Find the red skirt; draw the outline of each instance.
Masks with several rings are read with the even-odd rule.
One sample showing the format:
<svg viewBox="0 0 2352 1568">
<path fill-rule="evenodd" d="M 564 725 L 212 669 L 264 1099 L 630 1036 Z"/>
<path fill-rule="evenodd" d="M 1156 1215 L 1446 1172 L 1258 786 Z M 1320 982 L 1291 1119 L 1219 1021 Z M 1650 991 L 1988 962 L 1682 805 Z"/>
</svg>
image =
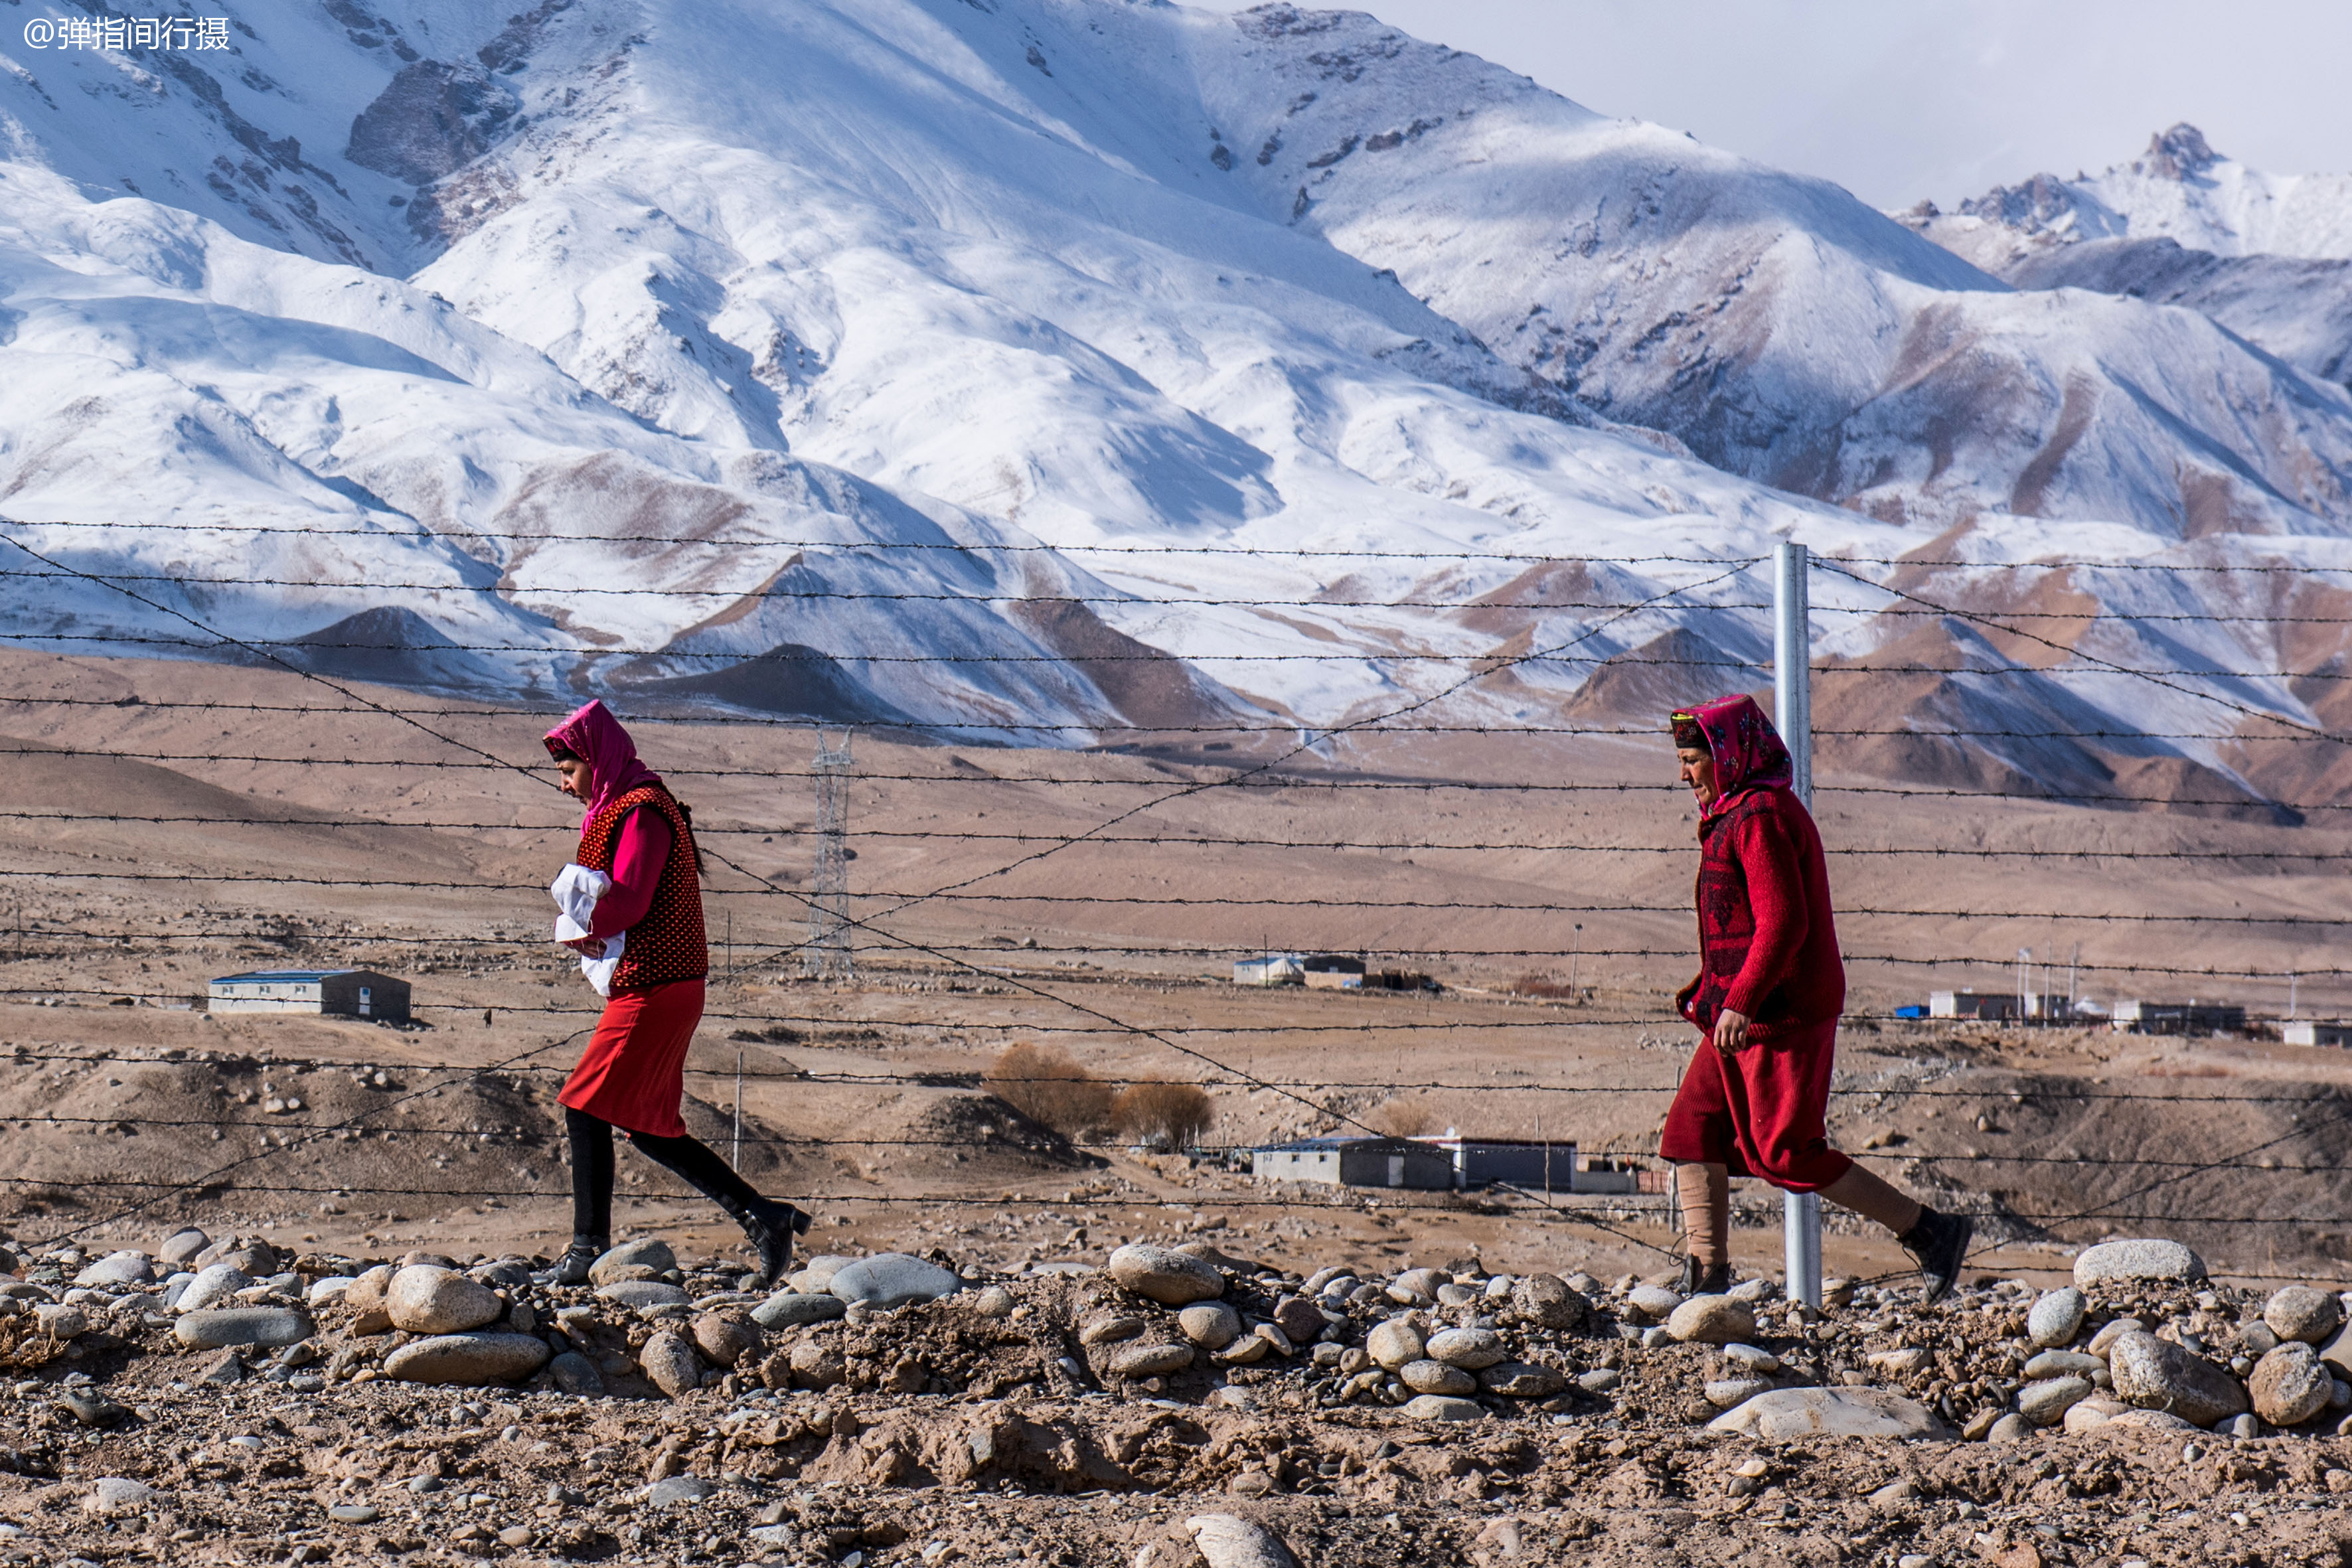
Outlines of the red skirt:
<svg viewBox="0 0 2352 1568">
<path fill-rule="evenodd" d="M 1836 1020 L 1817 1026 L 1790 1027 L 1772 1042 L 1756 1044 L 1727 1058 L 1703 1037 L 1666 1118 L 1660 1140 L 1660 1157 L 1673 1163 L 1724 1163 L 1732 1175 L 1758 1178 L 1788 1190 L 1814 1192 L 1839 1180 L 1853 1163 L 1828 1145 L 1824 1114 L 1833 1060 Z"/>
<path fill-rule="evenodd" d="M 618 994 L 610 998 L 580 1061 L 559 1095 L 559 1102 L 628 1131 L 663 1138 L 682 1137 L 687 1130 L 680 1117 L 683 1060 L 704 1008 L 705 981 L 694 978 Z"/>
</svg>

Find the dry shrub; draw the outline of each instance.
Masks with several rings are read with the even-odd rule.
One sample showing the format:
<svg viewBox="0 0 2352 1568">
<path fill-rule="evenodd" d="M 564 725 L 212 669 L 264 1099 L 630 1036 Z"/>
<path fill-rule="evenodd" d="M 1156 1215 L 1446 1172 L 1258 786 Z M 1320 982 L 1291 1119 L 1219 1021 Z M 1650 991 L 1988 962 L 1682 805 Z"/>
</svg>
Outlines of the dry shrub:
<svg viewBox="0 0 2352 1568">
<path fill-rule="evenodd" d="M 1131 1085 L 1118 1095 L 1113 1108 L 1114 1122 L 1124 1135 L 1142 1143 L 1176 1152 L 1196 1146 L 1215 1120 L 1212 1099 L 1202 1089 L 1190 1084 L 1149 1082 Z"/>
<path fill-rule="evenodd" d="M 1073 1138 L 1112 1122 L 1114 1090 L 1063 1052 L 1023 1041 L 1007 1047 L 982 1079 L 982 1087 L 991 1094 L 1036 1122 Z"/>
<path fill-rule="evenodd" d="M 1382 1133 L 1394 1138 L 1412 1138 L 1429 1131 L 1435 1119 L 1426 1103 L 1417 1100 L 1391 1099 L 1375 1109 L 1368 1118 L 1369 1123 Z"/>
<path fill-rule="evenodd" d="M 1507 988 L 1509 994 L 1534 998 L 1572 1000 L 1576 999 L 1577 988 L 1566 983 L 1530 973 L 1517 979 Z"/>
</svg>

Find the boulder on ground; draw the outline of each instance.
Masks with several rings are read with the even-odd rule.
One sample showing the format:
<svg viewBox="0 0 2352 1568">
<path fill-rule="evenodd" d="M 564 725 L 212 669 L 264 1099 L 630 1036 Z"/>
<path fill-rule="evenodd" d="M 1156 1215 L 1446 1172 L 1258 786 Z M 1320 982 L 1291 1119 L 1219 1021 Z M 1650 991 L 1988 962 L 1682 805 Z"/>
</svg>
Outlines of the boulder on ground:
<svg viewBox="0 0 2352 1568">
<path fill-rule="evenodd" d="M 1366 1348 L 1370 1359 L 1383 1368 L 1392 1372 L 1410 1362 L 1423 1358 L 1425 1353 L 1425 1342 L 1420 1331 L 1407 1319 L 1396 1318 L 1377 1324 L 1367 1338 Z"/>
<path fill-rule="evenodd" d="M 109 1477 L 97 1479 L 85 1498 L 84 1506 L 89 1511 L 105 1515 L 135 1514 L 152 1508 L 163 1500 L 163 1495 L 146 1484 L 128 1478 Z"/>
<path fill-rule="evenodd" d="M 2255 1413 L 2264 1421 L 2280 1427 L 2294 1426 L 2327 1410 L 2335 1381 L 2333 1372 L 2309 1343 L 2292 1338 L 2262 1356 L 2249 1375 L 2247 1386 Z"/>
<path fill-rule="evenodd" d="M 75 1276 L 74 1284 L 78 1287 L 91 1288 L 147 1283 L 155 1277 L 152 1261 L 145 1254 L 132 1250 L 121 1250 L 111 1253 L 89 1264 Z"/>
<path fill-rule="evenodd" d="M 2042 1293 L 2028 1312 L 2027 1338 L 2036 1348 L 2050 1349 L 2069 1345 L 2078 1333 L 2087 1310 L 2087 1300 L 2080 1289 L 2072 1286 Z"/>
<path fill-rule="evenodd" d="M 1638 1285 L 1629 1291 L 1624 1299 L 1628 1315 L 1643 1321 L 1661 1321 L 1668 1318 L 1684 1300 L 1675 1291 L 1660 1286 Z"/>
<path fill-rule="evenodd" d="M 1668 1334 L 1683 1342 L 1722 1344 L 1748 1338 L 1756 1331 L 1756 1320 L 1747 1305 L 1726 1295 L 1700 1295 L 1683 1301 L 1669 1313 L 1664 1325 Z"/>
<path fill-rule="evenodd" d="M 692 1298 L 683 1288 L 660 1280 L 646 1279 L 620 1279 L 596 1288 L 596 1295 L 635 1311 L 644 1311 L 649 1308 L 689 1305 Z"/>
<path fill-rule="evenodd" d="M 2095 1385 L 2084 1377 L 2069 1375 L 2052 1378 L 2030 1384 L 2017 1395 L 2018 1413 L 2038 1427 L 2059 1424 L 2072 1406 L 2095 1392 Z"/>
<path fill-rule="evenodd" d="M 1225 1287 L 1224 1276 L 1214 1265 L 1169 1247 L 1148 1244 L 1132 1244 L 1115 1250 L 1107 1264 L 1113 1279 L 1129 1291 L 1166 1306 L 1178 1307 L 1223 1296 Z"/>
<path fill-rule="evenodd" d="M 702 1364 L 684 1337 L 665 1330 L 651 1334 L 637 1354 L 638 1363 L 647 1380 L 672 1398 L 680 1397 L 699 1388 Z"/>
<path fill-rule="evenodd" d="M 2138 1331 L 2119 1335 L 2108 1349 L 2108 1360 L 2115 1394 L 2133 1405 L 2171 1413 L 2198 1426 L 2207 1426 L 2248 1409 L 2247 1393 L 2227 1371 L 2174 1343 Z"/>
<path fill-rule="evenodd" d="M 1222 1301 L 1196 1303 L 1182 1309 L 1179 1314 L 1179 1326 L 1187 1340 L 1193 1344 L 1211 1351 L 1222 1350 L 1242 1335 L 1243 1324 L 1240 1315 L 1232 1306 Z"/>
<path fill-rule="evenodd" d="M 1288 1296 L 1277 1301 L 1272 1314 L 1273 1321 L 1293 1342 L 1307 1342 L 1318 1339 L 1327 1325 L 1321 1310 L 1314 1302 L 1298 1296 Z"/>
<path fill-rule="evenodd" d="M 1279 1538 L 1263 1525 L 1228 1514 L 1210 1514 L 1187 1518 L 1184 1528 L 1192 1535 L 1194 1546 L 1208 1568 L 1297 1568 L 1296 1560 Z"/>
<path fill-rule="evenodd" d="M 1192 1366 L 1196 1352 L 1192 1345 L 1138 1341 L 1119 1342 L 1104 1356 L 1103 1364 L 1112 1373 L 1135 1380 L 1174 1373 Z"/>
<path fill-rule="evenodd" d="M 391 1280 L 398 1270 L 390 1265 L 379 1264 L 362 1271 L 344 1291 L 343 1304 L 358 1312 L 382 1308 Z"/>
<path fill-rule="evenodd" d="M 43 1302 L 36 1306 L 34 1314 L 37 1326 L 40 1331 L 58 1341 L 73 1340 L 89 1331 L 89 1321 L 83 1308 L 77 1304 Z"/>
<path fill-rule="evenodd" d="M 1424 1352 L 1429 1359 L 1474 1372 L 1494 1365 L 1506 1358 L 1507 1352 L 1499 1336 L 1493 1330 L 1479 1328 L 1453 1328 L 1440 1331 L 1427 1339 Z"/>
<path fill-rule="evenodd" d="M 283 1346 L 299 1342 L 312 1335 L 314 1326 L 306 1313 L 292 1308 L 250 1307 L 204 1310 L 181 1315 L 173 1325 L 174 1335 L 185 1349 L 207 1350 L 236 1346 Z"/>
<path fill-rule="evenodd" d="M 393 1351 L 383 1363 L 384 1375 L 393 1380 L 433 1385 L 479 1386 L 516 1383 L 530 1377 L 550 1361 L 551 1352 L 545 1342 L 534 1335 L 508 1332 L 467 1332 L 419 1338 Z"/>
<path fill-rule="evenodd" d="M 2087 1291 L 2102 1285 L 2150 1281 L 2182 1284 L 2205 1279 L 2205 1264 L 2193 1250 L 2177 1242 L 2151 1239 L 2106 1241 L 2086 1248 L 2074 1259 L 2074 1284 Z"/>
<path fill-rule="evenodd" d="M 1477 1381 L 1471 1373 L 1458 1366 L 1430 1359 L 1422 1359 L 1407 1363 L 1396 1372 L 1399 1381 L 1417 1394 L 1451 1395 L 1460 1397 L 1474 1395 L 1478 1390 Z"/>
<path fill-rule="evenodd" d="M 1770 1391 L 1773 1385 L 1769 1380 L 1756 1377 L 1734 1377 L 1709 1381 L 1703 1385 L 1703 1397 L 1717 1410 L 1733 1410 L 1758 1395 Z"/>
<path fill-rule="evenodd" d="M 698 1315 L 691 1325 L 694 1345 L 706 1361 L 719 1368 L 734 1368 L 748 1356 L 756 1361 L 764 1338 L 757 1329 L 715 1311 Z"/>
<path fill-rule="evenodd" d="M 552 1357 L 546 1369 L 556 1391 L 568 1394 L 602 1398 L 606 1391 L 601 1372 L 594 1363 L 579 1352 L 568 1351 Z"/>
<path fill-rule="evenodd" d="M 396 1329 L 425 1336 L 458 1333 L 494 1322 L 505 1313 L 505 1303 L 491 1289 L 455 1270 L 434 1266 L 410 1266 L 395 1272 L 385 1292 L 383 1305 Z"/>
<path fill-rule="evenodd" d="M 1743 1434 L 1764 1441 L 1781 1442 L 1818 1436 L 1847 1436 L 1909 1439 L 1948 1439 L 1951 1435 L 1942 1421 L 1919 1402 L 1883 1389 L 1810 1387 L 1780 1389 L 1759 1394 L 1708 1423 L 1708 1430 Z"/>
<path fill-rule="evenodd" d="M 962 1289 L 962 1280 L 951 1269 L 904 1253 L 884 1253 L 860 1259 L 837 1272 L 829 1279 L 829 1293 L 845 1301 L 859 1301 L 883 1308 L 941 1299 Z"/>
<path fill-rule="evenodd" d="M 1484 1406 L 1471 1399 L 1435 1394 L 1422 1394 L 1410 1399 L 1401 1408 L 1401 1415 L 1412 1419 L 1454 1422 L 1484 1420 L 1487 1414 Z"/>
<path fill-rule="evenodd" d="M 642 1237 L 625 1242 L 601 1254 L 590 1267 L 589 1279 L 591 1285 L 601 1286 L 623 1279 L 639 1279 L 675 1271 L 678 1265 L 672 1250 L 666 1242 L 655 1237 Z M 636 1272 L 649 1269 L 650 1274 Z"/>
<path fill-rule="evenodd" d="M 1477 1383 L 1486 1392 L 1505 1397 L 1528 1399 L 1548 1397 L 1562 1391 L 1567 1385 L 1567 1379 L 1562 1373 L 1549 1366 L 1517 1361 L 1503 1361 L 1477 1373 Z"/>
<path fill-rule="evenodd" d="M 159 1262 L 172 1268 L 186 1268 L 211 1245 L 211 1237 L 202 1228 L 187 1227 L 173 1234 L 159 1245 L 155 1256 Z"/>
<path fill-rule="evenodd" d="M 1510 1285 L 1510 1317 L 1520 1323 L 1529 1323 L 1536 1328 L 1582 1328 L 1587 1317 L 1592 1317 L 1592 1304 L 1556 1274 L 1528 1274 Z"/>
<path fill-rule="evenodd" d="M 2033 1356 L 2024 1364 L 2023 1374 L 2029 1381 L 2071 1376 L 2090 1378 L 2095 1373 L 2106 1370 L 2105 1358 L 2079 1352 L 2062 1350 L 2043 1350 Z"/>
<path fill-rule="evenodd" d="M 2340 1297 L 2305 1285 L 2282 1288 L 2269 1299 L 2263 1314 L 2263 1321 L 2282 1342 L 2297 1341 L 2315 1345 L 2326 1343 L 2343 1324 L 2346 1317 Z"/>
<path fill-rule="evenodd" d="M 788 1290 L 776 1293 L 756 1307 L 751 1313 L 754 1321 L 764 1329 L 778 1330 L 839 1319 L 845 1314 L 847 1302 L 829 1293 L 807 1294 Z"/>
<path fill-rule="evenodd" d="M 184 1312 L 206 1310 L 233 1297 L 236 1291 L 249 1288 L 255 1281 L 240 1269 L 227 1264 L 214 1264 L 200 1269 L 174 1300 L 175 1310 Z"/>
</svg>

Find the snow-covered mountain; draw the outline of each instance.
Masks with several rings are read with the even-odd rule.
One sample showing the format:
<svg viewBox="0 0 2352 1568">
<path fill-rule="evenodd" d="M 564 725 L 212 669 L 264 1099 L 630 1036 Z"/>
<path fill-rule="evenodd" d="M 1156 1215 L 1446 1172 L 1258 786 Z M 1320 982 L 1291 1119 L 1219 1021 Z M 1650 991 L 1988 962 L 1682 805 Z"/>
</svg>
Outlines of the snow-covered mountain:
<svg viewBox="0 0 2352 1568">
<path fill-rule="evenodd" d="M 1833 555 L 1981 560 L 1985 567 L 1901 570 L 1922 596 L 2067 613 L 2049 650 L 1885 609 L 1877 588 L 1824 580 L 1824 656 L 1947 668 L 2022 661 L 2040 673 L 1933 679 L 1876 716 L 2029 710 L 2078 728 L 2231 732 L 2242 713 L 2068 672 L 2085 656 L 2210 671 L 2188 685 L 2306 721 L 2335 691 L 2254 675 L 2337 653 L 2293 636 L 2294 581 L 1998 569 L 2017 559 L 2351 564 L 2352 396 L 2189 310 L 2077 292 L 2022 291 L 1837 190 L 1583 109 L 1477 58 L 1415 42 L 1366 16 L 1274 5 L 1232 17 L 1141 0 L 552 0 L 509 18 L 436 0 L 246 6 L 226 50 L 6 49 L 0 173 L 0 514 L 45 525 L 1 530 L 54 563 L 139 577 L 146 604 L 76 578 L 5 595 L 3 630 L 44 641 L 121 633 L 203 641 L 171 608 L 320 666 L 446 688 L 494 686 L 978 725 L 1334 724 L 1462 683 L 1454 711 L 1544 721 L 1738 684 L 1769 647 L 1760 609 L 1761 574 L 1720 567 L 1792 534 Z M 1986 752 L 2021 781 L 2110 777 L 2168 758 L 2200 793 L 2263 789 L 2269 762 L 2227 742 L 1993 742 Z M 2100 610 L 2225 604 L 2245 619 L 2147 629 Z M 1574 656 L 1482 669 L 1574 641 Z M 1649 557 L 1563 569 L 1543 558 Z"/>
<path fill-rule="evenodd" d="M 2153 136 L 2142 158 L 2068 181 L 2048 174 L 1964 201 L 1949 215 L 1925 202 L 1895 216 L 1924 237 L 2022 289 L 2078 288 L 2192 309 L 2287 363 L 2330 382 L 2352 384 L 2352 175 L 2277 175 L 2256 171 L 2213 151 L 2197 127 L 2181 123 Z"/>
</svg>

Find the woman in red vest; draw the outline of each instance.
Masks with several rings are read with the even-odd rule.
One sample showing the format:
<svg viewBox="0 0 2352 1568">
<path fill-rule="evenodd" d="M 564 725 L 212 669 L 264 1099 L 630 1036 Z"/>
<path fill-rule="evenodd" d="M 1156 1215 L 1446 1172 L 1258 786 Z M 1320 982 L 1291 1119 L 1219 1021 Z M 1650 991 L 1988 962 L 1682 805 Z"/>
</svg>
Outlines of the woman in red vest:
<svg viewBox="0 0 2352 1568">
<path fill-rule="evenodd" d="M 614 1160 L 611 1132 L 619 1129 L 638 1150 L 709 1197 L 740 1224 L 759 1255 L 762 1278 L 774 1284 L 788 1271 L 794 1235 L 807 1229 L 809 1218 L 795 1206 L 762 1197 L 709 1147 L 688 1135 L 680 1116 L 683 1059 L 703 1009 L 708 965 L 699 879 L 700 861 L 688 811 L 640 760 L 626 731 L 600 701 L 592 700 L 544 737 L 566 792 L 586 804 L 576 861 L 610 877 L 612 885 L 596 904 L 587 935 L 568 945 L 602 954 L 604 938 L 626 933 L 606 1006 L 579 1063 L 562 1089 L 573 1180 L 574 1236 L 553 1272 L 552 1283 L 579 1284 L 610 1241 Z"/>
<path fill-rule="evenodd" d="M 1677 996 L 1678 1008 L 1704 1035 L 1664 1122 L 1659 1153 L 1675 1164 L 1676 1187 L 1687 1241 L 1683 1283 L 1685 1293 L 1719 1293 L 1728 1288 L 1728 1177 L 1738 1173 L 1797 1192 L 1816 1192 L 1886 1226 L 1917 1262 L 1931 1302 L 1950 1291 L 1974 1231 L 1969 1216 L 1939 1213 L 1911 1199 L 1829 1145 L 1824 1120 L 1844 982 L 1819 831 L 1791 788 L 1790 759 L 1777 731 L 1751 698 L 1736 694 L 1671 716 L 1682 776 L 1701 807 L 1696 900 L 1703 968 Z"/>
</svg>

